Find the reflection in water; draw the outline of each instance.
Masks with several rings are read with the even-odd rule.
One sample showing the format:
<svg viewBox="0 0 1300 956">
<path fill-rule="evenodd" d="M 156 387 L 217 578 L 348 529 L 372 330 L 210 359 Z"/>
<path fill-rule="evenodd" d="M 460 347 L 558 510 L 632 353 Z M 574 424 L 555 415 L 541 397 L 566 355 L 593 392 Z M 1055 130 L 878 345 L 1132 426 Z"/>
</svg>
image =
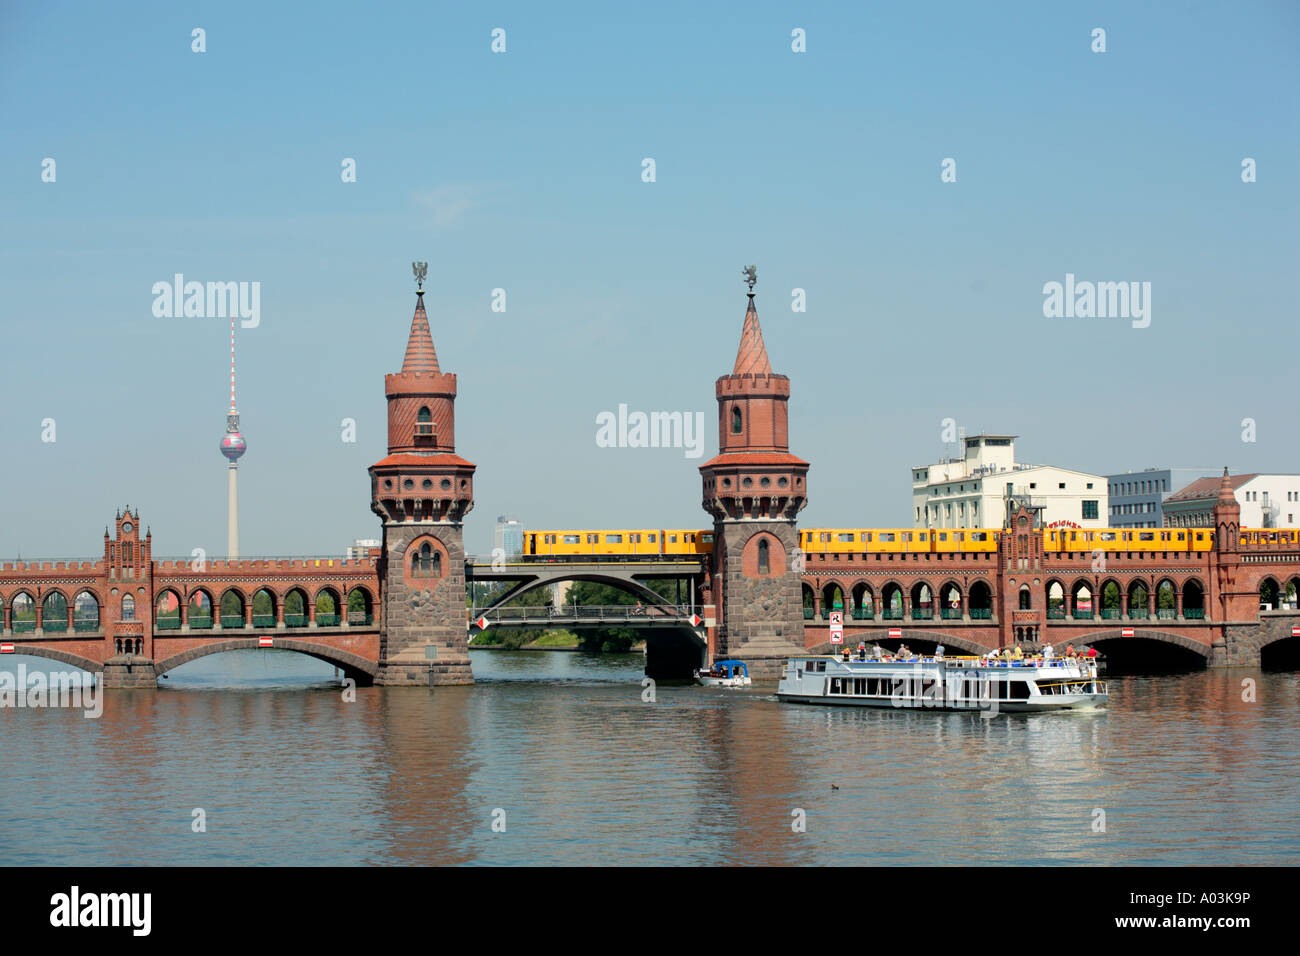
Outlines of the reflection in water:
<svg viewBox="0 0 1300 956">
<path fill-rule="evenodd" d="M 658 684 L 655 703 L 642 702 L 642 657 L 472 651 L 477 685 L 445 688 L 359 688 L 347 703 L 329 665 L 286 652 L 242 651 L 201 659 L 174 671 L 160 691 L 110 691 L 100 720 L 63 710 L 0 710 L 0 730 L 11 743 L 0 788 L 0 863 L 157 864 L 630 864 L 1295 863 L 1300 856 L 1300 805 L 1296 769 L 1300 685 L 1294 674 L 1237 670 L 1114 679 L 1107 711 L 983 718 L 974 713 L 899 712 L 780 704 L 771 684 L 740 691 Z M 192 833 L 193 809 L 205 811 L 207 832 Z M 795 808 L 806 811 L 807 832 L 792 832 Z M 504 810 L 505 832 L 493 832 L 493 810 Z M 1105 813 L 1105 832 L 1093 832 L 1097 809 Z"/>
</svg>

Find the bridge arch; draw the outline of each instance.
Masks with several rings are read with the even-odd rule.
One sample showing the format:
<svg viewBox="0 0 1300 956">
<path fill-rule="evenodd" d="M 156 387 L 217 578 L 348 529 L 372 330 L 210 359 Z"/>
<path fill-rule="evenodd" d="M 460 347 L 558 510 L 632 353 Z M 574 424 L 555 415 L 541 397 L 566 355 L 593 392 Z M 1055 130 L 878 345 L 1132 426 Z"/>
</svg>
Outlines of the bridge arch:
<svg viewBox="0 0 1300 956">
<path fill-rule="evenodd" d="M 1261 607 L 1261 609 L 1275 610 L 1280 607 L 1281 588 L 1277 580 L 1271 575 L 1267 575 L 1260 581 L 1259 592 L 1259 599 L 1260 605 L 1267 605 L 1267 608 Z"/>
<path fill-rule="evenodd" d="M 23 655 L 45 659 L 75 667 L 92 674 L 99 674 L 103 669 L 103 665 L 99 662 L 70 652 L 38 646 L 17 645 L 14 657 Z"/>
<path fill-rule="evenodd" d="M 219 608 L 220 620 L 222 627 L 244 627 L 246 620 L 246 597 L 239 588 L 231 586 L 221 596 Z"/>
<path fill-rule="evenodd" d="M 338 667 L 360 684 L 370 684 L 378 669 L 378 664 L 351 652 L 310 641 L 276 636 L 274 649 L 302 653 Z M 154 671 L 156 676 L 160 677 L 183 664 L 215 654 L 236 650 L 259 649 L 259 638 L 253 637 L 210 641 L 155 662 Z"/>
<path fill-rule="evenodd" d="M 527 593 L 542 587 L 549 587 L 558 583 L 582 581 L 607 585 L 628 592 L 648 604 L 661 605 L 666 601 L 665 597 L 635 579 L 622 577 L 612 574 L 603 574 L 598 571 L 586 570 L 568 575 L 552 575 L 519 581 L 514 588 L 509 588 L 495 598 L 490 605 L 475 609 L 480 613 L 492 612 Z"/>
<path fill-rule="evenodd" d="M 842 583 L 836 580 L 832 580 L 822 585 L 822 606 L 823 618 L 831 610 L 843 610 L 845 606 L 845 597 L 846 591 Z"/>
<path fill-rule="evenodd" d="M 69 601 L 60 588 L 53 588 L 46 593 L 42 601 L 42 628 L 47 631 L 60 630 L 66 630 L 69 625 Z"/>
<path fill-rule="evenodd" d="M 187 621 L 190 628 L 212 628 L 214 619 L 213 610 L 214 606 L 211 594 L 205 587 L 192 588 L 187 596 Z"/>
<path fill-rule="evenodd" d="M 309 622 L 309 605 L 310 599 L 306 590 L 299 586 L 294 586 L 286 592 L 283 599 L 284 617 L 286 628 L 306 627 Z"/>
<path fill-rule="evenodd" d="M 89 631 L 98 630 L 101 626 L 102 603 L 97 593 L 89 587 L 83 587 L 75 595 L 73 601 L 73 622 L 74 630 Z"/>
<path fill-rule="evenodd" d="M 875 603 L 875 596 L 869 583 L 865 581 L 858 581 L 853 586 L 852 591 L 854 618 L 873 618 L 876 610 Z"/>
<path fill-rule="evenodd" d="M 983 579 L 979 579 L 971 583 L 969 595 L 969 606 L 972 618 L 987 618 L 992 616 L 992 598 L 993 592 L 989 583 Z"/>
<path fill-rule="evenodd" d="M 1144 618 L 1148 616 L 1151 588 L 1149 580 L 1141 577 L 1130 582 L 1128 590 L 1128 614 L 1130 618 L 1139 617 Z"/>
<path fill-rule="evenodd" d="M 1184 656 L 1185 663 L 1206 666 L 1212 650 L 1209 645 L 1181 635 L 1152 628 L 1135 628 L 1132 637 L 1124 637 L 1121 628 L 1117 627 L 1088 633 L 1074 640 L 1075 646 L 1095 646 L 1116 664 L 1125 665 L 1137 660 L 1150 664 L 1152 656 L 1151 650 L 1162 646 L 1168 650 L 1176 649 L 1181 653 L 1172 655 L 1164 654 L 1155 663 L 1160 666 L 1178 662 L 1177 657 Z"/>
<path fill-rule="evenodd" d="M 904 603 L 903 597 L 904 593 L 902 586 L 896 581 L 891 580 L 885 583 L 881 592 L 881 607 L 888 617 L 895 619 L 901 619 L 903 615 Z"/>
<path fill-rule="evenodd" d="M 262 628 L 275 627 L 277 620 L 277 597 L 270 587 L 264 586 L 257 589 L 251 596 L 253 626 Z"/>
</svg>

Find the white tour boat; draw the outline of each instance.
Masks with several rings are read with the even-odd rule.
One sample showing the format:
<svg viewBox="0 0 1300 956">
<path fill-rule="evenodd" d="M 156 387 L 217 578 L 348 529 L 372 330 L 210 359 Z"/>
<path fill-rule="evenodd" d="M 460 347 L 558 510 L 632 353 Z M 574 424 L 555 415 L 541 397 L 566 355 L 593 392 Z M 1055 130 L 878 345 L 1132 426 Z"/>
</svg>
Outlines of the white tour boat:
<svg viewBox="0 0 1300 956">
<path fill-rule="evenodd" d="M 694 675 L 698 682 L 705 686 L 738 687 L 749 686 L 752 682 L 744 662 L 732 660 L 722 660 L 714 663 L 710 668 L 702 670 L 695 670 Z"/>
<path fill-rule="evenodd" d="M 1081 658 L 1033 658 L 1014 660 L 967 657 L 914 657 L 902 660 L 887 656 L 879 658 L 805 657 L 789 659 L 777 691 L 778 699 L 801 703 L 915 709 L 1026 712 L 1066 709 L 1090 709 L 1103 706 L 1109 697 L 1105 682 L 1097 679 L 1097 660 Z"/>
</svg>

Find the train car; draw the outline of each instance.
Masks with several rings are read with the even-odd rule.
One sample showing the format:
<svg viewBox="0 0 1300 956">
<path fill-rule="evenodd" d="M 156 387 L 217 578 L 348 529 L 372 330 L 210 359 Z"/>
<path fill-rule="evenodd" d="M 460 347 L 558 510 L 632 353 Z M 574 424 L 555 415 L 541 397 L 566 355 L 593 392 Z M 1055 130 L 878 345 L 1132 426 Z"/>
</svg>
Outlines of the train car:
<svg viewBox="0 0 1300 956">
<path fill-rule="evenodd" d="M 927 529 L 904 528 L 900 529 L 807 529 L 800 533 L 801 546 L 805 553 L 924 553 L 968 551 L 973 552 L 996 551 L 999 532 L 993 529 Z"/>
<path fill-rule="evenodd" d="M 524 533 L 524 560 L 570 560 L 575 558 L 614 559 L 653 559 L 666 554 L 695 555 L 712 553 L 713 531 L 709 529 L 623 529 L 609 530 L 579 529 L 532 530 Z"/>
<path fill-rule="evenodd" d="M 1240 532 L 1240 544 L 1261 547 L 1278 546 L 1293 547 L 1300 546 L 1300 530 L 1292 529 L 1249 529 L 1243 528 Z"/>
<path fill-rule="evenodd" d="M 713 529 L 664 529 L 660 532 L 662 544 L 661 553 L 667 555 L 694 555 L 709 554 L 713 551 L 714 535 Z"/>
<path fill-rule="evenodd" d="M 1208 529 L 1182 528 L 1126 529 L 1097 529 L 1049 528 L 1044 530 L 1044 551 L 1051 553 L 1106 551 L 1156 551 L 1195 552 L 1211 550 L 1212 545 L 1212 531 Z"/>
<path fill-rule="evenodd" d="M 996 552 L 1001 531 L 996 529 L 930 529 L 934 544 L 933 549 L 936 553 L 961 552 Z"/>
</svg>

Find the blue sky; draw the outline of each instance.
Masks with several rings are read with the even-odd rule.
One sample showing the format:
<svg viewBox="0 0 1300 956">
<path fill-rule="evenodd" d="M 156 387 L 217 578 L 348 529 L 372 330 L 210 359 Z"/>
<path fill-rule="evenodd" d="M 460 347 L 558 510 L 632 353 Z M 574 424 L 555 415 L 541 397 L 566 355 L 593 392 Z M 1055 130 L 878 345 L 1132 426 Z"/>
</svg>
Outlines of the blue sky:
<svg viewBox="0 0 1300 956">
<path fill-rule="evenodd" d="M 812 462 L 805 526 L 908 524 L 910 467 L 941 456 L 940 422 L 1017 435 L 1020 458 L 1100 473 L 1153 466 L 1231 466 L 1234 471 L 1300 471 L 1295 438 L 1297 225 L 1300 221 L 1300 5 L 1199 3 L 825 5 L 807 4 L 322 4 L 273 10 L 256 3 L 100 4 L 10 3 L 0 9 L 0 304 L 4 333 L 0 557 L 96 555 L 103 524 L 128 501 L 153 528 L 157 555 L 224 551 L 227 321 L 153 317 L 151 285 L 172 279 L 261 282 L 261 325 L 239 332 L 239 403 L 249 450 L 241 465 L 241 547 L 245 554 L 337 553 L 355 537 L 378 536 L 365 468 L 385 454 L 383 374 L 398 369 L 414 303 L 411 260 L 429 261 L 427 305 L 442 367 L 459 375 L 457 450 L 480 466 L 466 544 L 486 550 L 496 514 L 511 511 L 532 527 L 704 526 L 697 465 L 680 450 L 597 448 L 595 416 L 618 408 L 706 412 L 709 456 L 716 447 L 714 380 L 733 363 L 745 302 L 740 266 L 757 263 L 760 317 L 774 369 L 792 377 L 791 450 Z M 1152 282 L 1152 322 L 1044 318 L 1042 286 L 1069 273 L 1086 280 Z M 1257 160 L 1258 182 L 1241 182 L 1242 158 Z M 357 442 L 341 441 L 341 419 L 357 420 Z M 944 158 L 956 159 L 957 182 L 939 181 Z M 340 181 L 343 158 L 356 159 L 357 182 Z M 506 289 L 507 312 L 490 311 L 493 288 Z M 1106 53 L 1091 52 L 1093 27 L 1106 29 Z M 191 52 L 192 28 L 206 30 L 206 53 Z M 807 53 L 791 52 L 793 28 L 806 30 Z M 791 311 L 792 289 L 806 289 L 807 312 Z M 506 29 L 506 53 L 490 52 L 495 27 Z M 641 181 L 642 158 L 656 160 L 656 182 Z M 1245 417 L 1256 419 L 1257 442 L 1240 440 Z M 56 160 L 56 182 L 41 182 L 43 158 Z M 41 442 L 43 419 L 55 419 L 57 441 Z"/>
</svg>

